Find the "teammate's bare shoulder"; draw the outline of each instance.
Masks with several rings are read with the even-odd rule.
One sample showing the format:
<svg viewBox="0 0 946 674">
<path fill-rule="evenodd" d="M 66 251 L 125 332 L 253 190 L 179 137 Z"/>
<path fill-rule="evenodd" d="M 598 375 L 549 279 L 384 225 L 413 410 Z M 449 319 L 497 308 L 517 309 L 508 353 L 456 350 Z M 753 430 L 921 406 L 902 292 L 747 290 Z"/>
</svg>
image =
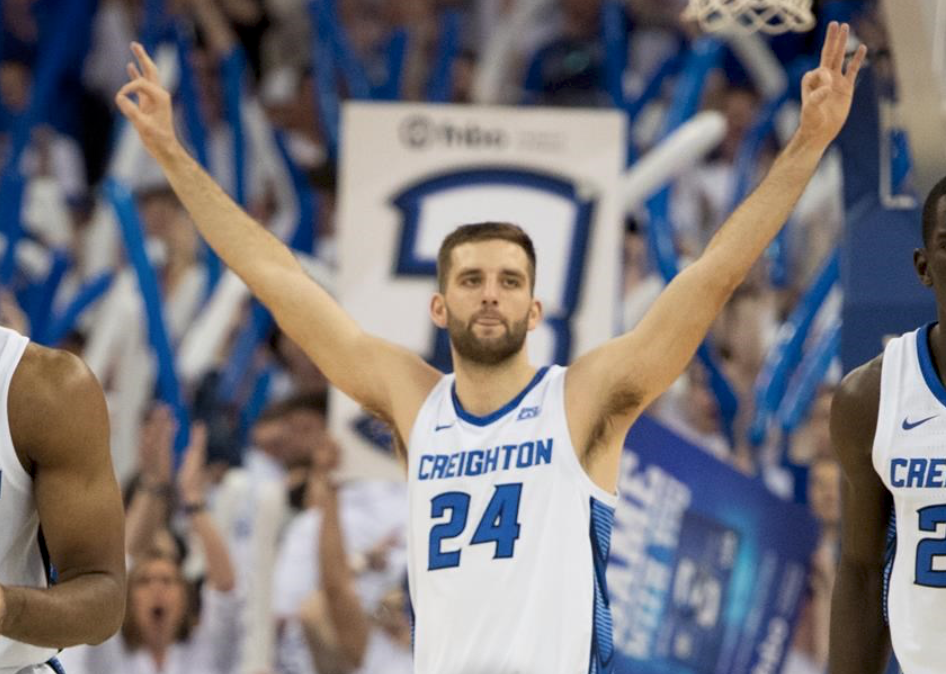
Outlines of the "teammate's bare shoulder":
<svg viewBox="0 0 946 674">
<path fill-rule="evenodd" d="M 877 425 L 877 418 L 879 410 L 883 353 L 850 371 L 841 381 L 833 397 L 831 409 L 831 433 L 836 452 L 843 461 L 847 458 L 855 458 L 849 454 L 854 451 L 860 456 L 869 460 Z M 867 455 L 861 456 L 865 450 Z"/>
<path fill-rule="evenodd" d="M 56 460 L 50 453 L 63 446 L 58 436 L 73 436 L 73 447 L 84 447 L 83 436 L 89 433 L 97 435 L 108 434 L 108 418 L 102 389 L 93 373 L 79 357 L 67 351 L 46 347 L 30 342 L 26 347 L 11 380 L 8 404 L 11 437 L 21 462 L 28 472 L 32 472 L 34 462 Z"/>
</svg>

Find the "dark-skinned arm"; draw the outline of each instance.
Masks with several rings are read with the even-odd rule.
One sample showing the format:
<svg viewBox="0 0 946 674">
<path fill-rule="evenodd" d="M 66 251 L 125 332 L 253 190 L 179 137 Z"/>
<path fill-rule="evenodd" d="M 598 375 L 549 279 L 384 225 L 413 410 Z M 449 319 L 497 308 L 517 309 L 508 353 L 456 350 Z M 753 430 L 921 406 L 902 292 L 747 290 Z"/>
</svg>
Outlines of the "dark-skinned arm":
<svg viewBox="0 0 946 674">
<path fill-rule="evenodd" d="M 110 457 L 108 416 L 102 388 L 87 367 L 74 355 L 29 344 L 12 378 L 8 404 L 12 441 L 23 466 L 33 477 L 34 496 L 50 558 L 58 573 L 58 583 L 50 588 L 0 586 L 0 635 L 41 647 L 63 647 L 85 643 L 99 644 L 117 631 L 124 615 L 125 573 L 122 500 Z"/>
<path fill-rule="evenodd" d="M 842 491 L 843 522 L 841 555 L 832 599 L 829 654 L 829 674 L 880 674 L 884 672 L 890 655 L 889 632 L 883 618 L 883 570 L 887 528 L 892 510 L 892 498 L 872 465 L 872 450 L 879 404 L 881 359 L 877 358 L 853 371 L 843 380 L 833 400 L 831 414 L 831 430 L 832 442 L 843 470 Z"/>
</svg>

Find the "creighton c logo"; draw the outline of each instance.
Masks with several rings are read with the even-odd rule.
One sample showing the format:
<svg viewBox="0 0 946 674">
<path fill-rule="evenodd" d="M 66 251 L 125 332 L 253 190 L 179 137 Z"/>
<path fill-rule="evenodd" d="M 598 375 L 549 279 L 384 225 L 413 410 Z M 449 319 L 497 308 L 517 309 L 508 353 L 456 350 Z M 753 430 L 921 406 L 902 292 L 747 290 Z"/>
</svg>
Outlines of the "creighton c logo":
<svg viewBox="0 0 946 674">
<path fill-rule="evenodd" d="M 595 206 L 595 196 L 582 193 L 573 181 L 545 172 L 501 166 L 472 168 L 440 174 L 411 185 L 392 198 L 392 203 L 402 213 L 401 234 L 394 269 L 395 276 L 436 276 L 436 254 L 444 237 L 460 224 L 487 221 L 511 222 L 522 226 L 534 241 L 538 259 L 536 294 L 545 309 L 544 322 L 528 337 L 532 362 L 566 364 L 571 358 L 571 320 L 579 303 Z M 434 329 L 428 360 L 442 371 L 452 370 L 447 332 Z"/>
</svg>

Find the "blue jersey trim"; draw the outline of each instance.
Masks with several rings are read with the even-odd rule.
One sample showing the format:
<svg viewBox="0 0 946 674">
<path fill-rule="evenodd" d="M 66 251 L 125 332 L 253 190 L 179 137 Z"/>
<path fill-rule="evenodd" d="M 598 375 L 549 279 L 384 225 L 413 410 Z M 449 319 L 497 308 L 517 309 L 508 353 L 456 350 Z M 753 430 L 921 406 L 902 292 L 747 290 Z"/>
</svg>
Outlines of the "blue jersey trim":
<svg viewBox="0 0 946 674">
<path fill-rule="evenodd" d="M 55 674 L 66 674 L 64 669 L 61 664 L 55 656 L 45 663 L 45 664 L 50 667 Z"/>
<path fill-rule="evenodd" d="M 946 405 L 946 387 L 944 387 L 937 374 L 930 351 L 929 344 L 929 335 L 935 323 L 929 323 L 917 330 L 916 338 L 918 357 L 921 371 L 924 379 L 931 393 L 944 405 Z"/>
<path fill-rule="evenodd" d="M 500 408 L 485 416 L 476 416 L 466 411 L 463 407 L 456 393 L 456 387 L 455 380 L 451 388 L 451 396 L 455 410 L 459 418 L 468 423 L 478 426 L 485 426 L 494 422 L 518 406 L 524 398 L 542 379 L 548 370 L 547 366 L 539 369 L 533 378 L 520 393 L 507 403 Z"/>
<path fill-rule="evenodd" d="M 609 554 L 611 533 L 613 528 L 615 509 L 592 497 L 590 501 L 591 511 L 590 534 L 594 571 L 594 598 L 592 640 L 590 651 L 589 674 L 614 674 L 613 622 L 606 579 L 606 567 Z"/>
<path fill-rule="evenodd" d="M 893 506 L 886 535 L 883 574 L 883 602 L 882 606 L 883 612 L 883 616 L 885 623 L 889 625 L 889 591 L 890 581 L 896 556 L 897 546 L 896 519 L 896 512 Z"/>
</svg>

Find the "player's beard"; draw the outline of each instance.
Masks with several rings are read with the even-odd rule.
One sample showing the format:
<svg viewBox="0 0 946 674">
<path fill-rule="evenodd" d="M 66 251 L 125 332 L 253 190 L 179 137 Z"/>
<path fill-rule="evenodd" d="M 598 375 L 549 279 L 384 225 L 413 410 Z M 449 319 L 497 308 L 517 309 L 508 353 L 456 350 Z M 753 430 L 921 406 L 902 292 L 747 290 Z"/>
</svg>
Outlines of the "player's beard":
<svg viewBox="0 0 946 674">
<path fill-rule="evenodd" d="M 474 364 L 491 367 L 499 365 L 513 357 L 523 348 L 528 330 L 528 313 L 522 320 L 511 323 L 506 319 L 490 312 L 490 317 L 496 317 L 505 329 L 501 335 L 483 338 L 474 334 L 474 323 L 483 313 L 478 312 L 465 324 L 447 309 L 447 328 L 452 346 L 460 357 Z"/>
</svg>

